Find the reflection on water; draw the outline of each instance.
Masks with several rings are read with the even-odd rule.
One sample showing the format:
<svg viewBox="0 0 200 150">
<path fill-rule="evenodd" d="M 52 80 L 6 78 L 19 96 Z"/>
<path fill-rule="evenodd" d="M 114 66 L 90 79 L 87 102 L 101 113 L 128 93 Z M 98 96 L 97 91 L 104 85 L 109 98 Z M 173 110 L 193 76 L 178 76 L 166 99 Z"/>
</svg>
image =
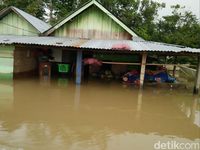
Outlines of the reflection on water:
<svg viewBox="0 0 200 150">
<path fill-rule="evenodd" d="M 74 106 L 75 110 L 78 110 L 79 109 L 80 99 L 80 92 L 81 88 L 80 85 L 78 85 L 75 87 L 75 91 L 74 102 Z"/>
<path fill-rule="evenodd" d="M 11 109 L 13 104 L 13 83 L 10 81 L 1 81 L 0 79 L 0 112 L 7 109 Z"/>
<path fill-rule="evenodd" d="M 89 81 L 88 83 L 76 87 L 72 81 L 62 79 L 49 82 L 45 82 L 34 80 L 16 80 L 13 84 L 0 82 L 0 148 L 11 150 L 42 150 L 46 149 L 51 150 L 57 149 L 62 150 L 125 150 L 131 150 L 135 149 L 142 150 L 154 150 L 153 144 L 159 141 L 175 140 L 182 142 L 197 142 L 200 138 L 200 101 L 199 97 L 195 97 L 186 91 L 159 89 L 154 89 L 147 86 L 143 92 L 133 87 L 124 87 L 118 83 L 106 83 Z"/>
</svg>

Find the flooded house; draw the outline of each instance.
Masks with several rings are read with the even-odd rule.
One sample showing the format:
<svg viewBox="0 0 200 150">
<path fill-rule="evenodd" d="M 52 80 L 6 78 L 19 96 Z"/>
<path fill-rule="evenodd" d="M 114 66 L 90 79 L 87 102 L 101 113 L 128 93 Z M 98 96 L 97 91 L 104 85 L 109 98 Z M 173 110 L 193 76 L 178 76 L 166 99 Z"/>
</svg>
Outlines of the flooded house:
<svg viewBox="0 0 200 150">
<path fill-rule="evenodd" d="M 13 43 L 9 43 L 10 39 L 5 36 L 8 36 L 13 37 L 17 40 L 19 36 L 23 36 L 26 38 L 30 37 L 28 36 L 33 36 L 37 37 L 51 26 L 46 23 L 31 15 L 15 7 L 10 7 L 5 9 L 0 12 L 0 33 L 2 40 L 3 44 L 0 45 L 0 75 L 1 77 L 8 78 L 13 77 L 14 73 L 16 75 L 20 73 L 27 72 L 34 70 L 36 66 L 36 62 L 30 54 L 34 51 L 35 48 L 18 47 L 18 46 Z"/>
<path fill-rule="evenodd" d="M 44 22 L 14 7 L 7 8 L 0 12 L 0 75 L 5 76 L 24 77 L 22 76 L 37 74 L 39 69 L 40 76 L 45 75 L 50 77 L 65 76 L 75 77 L 76 84 L 81 84 L 82 78 L 90 75 L 104 77 L 113 78 L 113 74 L 118 79 L 126 72 L 123 80 L 130 80 L 125 76 L 131 73 L 136 74 L 133 78 L 134 82 L 138 84 L 142 87 L 146 78 L 146 73 L 149 68 L 157 68 L 161 66 L 167 66 L 167 63 L 155 62 L 159 60 L 154 58 L 151 55 L 161 56 L 159 57 L 173 56 L 177 57 L 180 56 L 189 55 L 198 57 L 198 65 L 196 73 L 195 90 L 196 94 L 200 85 L 200 50 L 181 46 L 155 42 L 150 41 L 146 41 L 140 37 L 129 27 L 98 2 L 94 0 L 92 0 L 71 13 L 65 18 L 57 23 L 52 27 Z M 178 64 L 170 64 L 175 68 Z M 136 73 L 130 70 L 137 70 Z"/>
<path fill-rule="evenodd" d="M 173 74 L 176 75 L 176 67 L 186 64 L 168 64 L 165 60 L 166 56 L 174 58 L 184 56 L 194 56 L 198 58 L 198 64 L 196 75 L 195 88 L 198 92 L 200 81 L 200 49 L 194 49 L 177 45 L 146 41 L 136 34 L 118 18 L 96 1 L 92 0 L 70 14 L 53 26 L 46 23 L 15 7 L 9 7 L 0 12 L 0 150 L 41 150 L 45 149 L 52 150 L 121 150 L 155 150 L 155 144 L 173 142 L 191 144 L 191 149 L 200 149 L 200 97 L 192 94 L 186 89 L 159 88 L 162 82 L 157 76 L 149 76 L 153 71 L 162 74 L 162 68 L 172 67 L 172 78 L 169 85 L 173 85 Z M 147 83 L 146 79 L 157 80 L 156 86 L 147 86 L 142 90 L 136 86 L 127 86 L 129 81 L 122 85 L 122 81 L 130 79 L 142 87 Z"/>
</svg>

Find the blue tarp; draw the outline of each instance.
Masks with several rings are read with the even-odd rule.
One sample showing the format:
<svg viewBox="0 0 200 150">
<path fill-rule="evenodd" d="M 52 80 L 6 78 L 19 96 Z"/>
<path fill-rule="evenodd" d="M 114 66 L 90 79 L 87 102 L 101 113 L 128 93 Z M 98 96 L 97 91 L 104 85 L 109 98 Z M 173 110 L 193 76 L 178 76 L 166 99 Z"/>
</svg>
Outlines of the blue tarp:
<svg viewBox="0 0 200 150">
<path fill-rule="evenodd" d="M 177 80 L 176 79 L 172 77 L 166 72 L 160 72 L 160 73 L 153 75 L 152 75 L 145 73 L 145 79 L 146 81 L 155 82 L 164 82 L 173 83 Z M 127 83 L 128 82 L 132 82 L 131 83 L 135 82 L 135 81 L 140 79 L 140 75 L 138 74 L 130 74 L 126 76 L 128 79 Z"/>
</svg>

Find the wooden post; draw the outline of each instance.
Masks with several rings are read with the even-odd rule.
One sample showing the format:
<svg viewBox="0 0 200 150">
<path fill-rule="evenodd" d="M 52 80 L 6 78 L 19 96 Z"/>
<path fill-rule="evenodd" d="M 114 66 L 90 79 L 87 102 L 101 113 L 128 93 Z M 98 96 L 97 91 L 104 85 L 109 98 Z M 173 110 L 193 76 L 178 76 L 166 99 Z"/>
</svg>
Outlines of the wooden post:
<svg viewBox="0 0 200 150">
<path fill-rule="evenodd" d="M 76 84 L 81 84 L 82 70 L 82 52 L 80 49 L 78 52 L 77 50 L 77 54 L 76 67 Z"/>
<path fill-rule="evenodd" d="M 141 68 L 140 77 L 140 88 L 143 88 L 144 82 L 145 73 L 146 67 L 147 53 L 143 53 L 142 56 Z"/>
<path fill-rule="evenodd" d="M 173 77 L 177 76 L 176 75 L 176 67 L 177 69 L 176 65 L 174 65 L 173 72 Z M 174 63 L 175 64 L 177 64 L 177 56 L 175 56 Z"/>
<path fill-rule="evenodd" d="M 195 94 L 199 94 L 200 82 L 200 56 L 198 56 L 198 63 L 196 73 L 196 78 L 195 82 L 194 91 L 193 93 Z"/>
<path fill-rule="evenodd" d="M 165 58 L 165 62 L 164 65 L 165 63 L 164 67 L 166 68 L 167 60 L 167 56 L 165 56 L 164 60 Z"/>
</svg>

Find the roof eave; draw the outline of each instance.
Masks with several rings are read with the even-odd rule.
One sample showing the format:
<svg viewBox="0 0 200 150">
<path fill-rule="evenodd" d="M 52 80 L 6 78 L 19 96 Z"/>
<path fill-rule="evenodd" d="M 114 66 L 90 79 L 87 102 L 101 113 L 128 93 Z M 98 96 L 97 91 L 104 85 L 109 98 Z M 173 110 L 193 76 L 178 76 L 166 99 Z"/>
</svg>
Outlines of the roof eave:
<svg viewBox="0 0 200 150">
<path fill-rule="evenodd" d="M 7 15 L 12 9 L 11 5 L 10 7 L 2 9 L 0 12 L 0 18 L 1 18 Z"/>
</svg>

